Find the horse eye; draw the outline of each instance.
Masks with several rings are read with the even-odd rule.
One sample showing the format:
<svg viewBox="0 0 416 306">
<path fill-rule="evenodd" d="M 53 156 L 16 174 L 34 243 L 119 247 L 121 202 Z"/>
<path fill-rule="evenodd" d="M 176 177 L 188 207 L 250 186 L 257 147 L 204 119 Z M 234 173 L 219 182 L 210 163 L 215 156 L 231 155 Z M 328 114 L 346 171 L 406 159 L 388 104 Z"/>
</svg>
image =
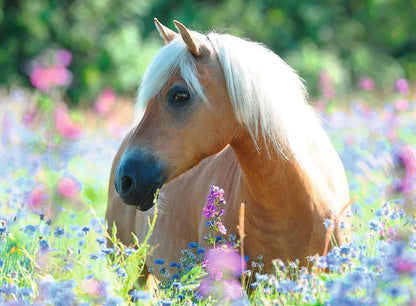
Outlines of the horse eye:
<svg viewBox="0 0 416 306">
<path fill-rule="evenodd" d="M 170 88 L 168 92 L 167 97 L 169 103 L 175 105 L 185 105 L 190 99 L 190 94 L 188 90 L 185 86 L 177 85 L 175 85 Z"/>
</svg>

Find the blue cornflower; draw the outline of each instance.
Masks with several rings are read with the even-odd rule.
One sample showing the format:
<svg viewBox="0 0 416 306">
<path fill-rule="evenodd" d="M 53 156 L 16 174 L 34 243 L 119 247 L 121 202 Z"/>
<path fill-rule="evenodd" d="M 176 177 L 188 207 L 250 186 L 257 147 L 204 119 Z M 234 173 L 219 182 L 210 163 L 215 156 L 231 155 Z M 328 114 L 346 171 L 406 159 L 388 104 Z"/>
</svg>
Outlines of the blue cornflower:
<svg viewBox="0 0 416 306">
<path fill-rule="evenodd" d="M 47 241 L 42 239 L 42 240 L 39 241 L 39 246 L 40 244 L 41 249 L 46 249 L 50 246 L 49 245 Z"/>
<path fill-rule="evenodd" d="M 86 235 L 90 230 L 91 229 L 87 226 L 83 226 L 81 229 Z"/>
<path fill-rule="evenodd" d="M 262 274 L 256 273 L 255 276 L 257 282 L 267 282 L 269 278 L 267 274 Z"/>
<path fill-rule="evenodd" d="M 151 297 L 151 294 L 148 292 L 140 290 L 139 290 L 134 289 L 130 291 L 129 294 L 131 297 L 131 301 L 134 302 L 141 301 L 146 302 L 150 301 Z"/>
<path fill-rule="evenodd" d="M 157 259 L 153 262 L 158 265 L 163 265 L 164 264 L 164 260 L 162 259 Z"/>
<path fill-rule="evenodd" d="M 1 220 L 0 221 L 0 235 L 5 232 L 6 232 L 7 228 L 7 225 L 5 221 Z"/>
<path fill-rule="evenodd" d="M 81 240 L 78 242 L 78 246 L 80 247 L 84 246 L 86 242 L 84 241 L 86 240 Z"/>
<path fill-rule="evenodd" d="M 327 218 L 325 218 L 323 223 L 325 227 L 325 228 L 329 229 L 328 228 L 333 226 L 334 225 L 333 221 Z"/>
<path fill-rule="evenodd" d="M 374 219 L 369 222 L 369 229 L 373 231 L 377 231 L 381 230 L 382 226 L 379 220 Z"/>
<path fill-rule="evenodd" d="M 133 253 L 135 253 L 135 249 L 131 248 L 125 248 L 124 251 L 124 253 L 128 256 L 132 254 Z"/>
<path fill-rule="evenodd" d="M 205 253 L 205 249 L 201 247 L 197 249 L 196 252 L 198 254 L 204 254 Z"/>
<path fill-rule="evenodd" d="M 171 262 L 170 267 L 180 267 L 180 265 L 176 262 Z"/>
<path fill-rule="evenodd" d="M 1 258 L 0 260 L 0 268 L 3 267 L 4 263 L 4 262 Z"/>
<path fill-rule="evenodd" d="M 317 267 L 321 269 L 324 269 L 328 267 L 326 260 L 327 259 L 323 256 L 320 256 L 318 260 L 317 261 Z"/>
<path fill-rule="evenodd" d="M 89 255 L 89 257 L 91 260 L 95 260 L 99 258 L 99 256 L 97 254 L 93 253 Z"/>
<path fill-rule="evenodd" d="M 95 239 L 97 240 L 95 241 L 97 241 L 99 245 L 102 245 L 106 243 L 106 239 L 103 237 L 99 237 Z"/>
<path fill-rule="evenodd" d="M 63 228 L 59 227 L 57 227 L 54 232 L 54 235 L 57 237 L 61 237 L 65 234 L 65 230 Z"/>
<path fill-rule="evenodd" d="M 117 275 L 120 277 L 125 277 L 127 274 L 125 270 L 126 269 L 124 269 L 120 267 L 119 266 L 116 270 Z"/>
<path fill-rule="evenodd" d="M 30 235 L 33 235 L 36 231 L 36 227 L 32 225 L 26 225 L 24 229 L 24 233 L 26 233 Z"/>
<path fill-rule="evenodd" d="M 101 252 L 107 255 L 112 254 L 114 250 L 112 249 L 114 248 L 109 248 L 105 247 L 101 249 Z"/>
<path fill-rule="evenodd" d="M 172 285 L 172 287 L 178 289 L 182 287 L 182 284 L 179 282 L 173 282 Z"/>
<path fill-rule="evenodd" d="M 172 305 L 172 301 L 168 300 L 163 300 L 159 301 L 160 305 L 164 306 L 168 306 Z"/>
<path fill-rule="evenodd" d="M 190 242 L 188 245 L 189 248 L 197 248 L 198 247 L 198 243 L 196 242 Z"/>
</svg>

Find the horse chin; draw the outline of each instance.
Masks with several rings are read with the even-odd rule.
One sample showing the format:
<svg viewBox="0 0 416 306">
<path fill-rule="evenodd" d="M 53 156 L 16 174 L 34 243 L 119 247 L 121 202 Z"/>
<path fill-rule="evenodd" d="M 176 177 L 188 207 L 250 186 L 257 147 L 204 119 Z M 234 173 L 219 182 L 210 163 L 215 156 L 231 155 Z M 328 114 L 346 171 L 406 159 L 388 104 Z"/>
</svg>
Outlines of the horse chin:
<svg viewBox="0 0 416 306">
<path fill-rule="evenodd" d="M 136 210 L 139 211 L 143 212 L 147 211 L 153 207 L 154 205 L 153 201 L 149 202 L 144 204 L 145 205 L 140 205 L 136 206 Z"/>
</svg>

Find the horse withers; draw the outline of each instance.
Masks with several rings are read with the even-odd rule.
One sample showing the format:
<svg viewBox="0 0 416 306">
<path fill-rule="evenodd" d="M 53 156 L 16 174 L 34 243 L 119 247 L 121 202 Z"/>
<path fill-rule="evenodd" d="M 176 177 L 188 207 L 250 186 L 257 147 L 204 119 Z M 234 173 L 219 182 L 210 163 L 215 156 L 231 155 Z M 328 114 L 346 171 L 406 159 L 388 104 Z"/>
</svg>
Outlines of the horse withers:
<svg viewBox="0 0 416 306">
<path fill-rule="evenodd" d="M 142 241 L 148 232 L 148 218 L 154 214 L 153 201 L 155 192 L 160 188 L 158 216 L 149 244 L 155 247 L 153 253 L 147 257 L 147 266 L 152 268 L 155 257 L 163 259 L 168 263 L 178 260 L 190 241 L 204 245 L 204 237 L 208 232 L 202 212 L 211 185 L 218 185 L 226 191 L 227 208 L 221 219 L 231 233 L 236 232 L 240 203 L 245 202 L 245 254 L 254 259 L 263 254 L 266 271 L 271 271 L 271 261 L 277 257 L 285 261 L 298 259 L 302 265 L 307 264 L 307 256 L 324 253 L 327 230 L 323 221 L 328 218 L 334 222 L 333 235 L 335 243 L 340 244 L 351 239 L 350 220 L 342 210 L 350 200 L 347 181 L 343 166 L 312 108 L 306 103 L 304 86 L 297 74 L 277 55 L 260 44 L 224 34 L 211 33 L 206 35 L 190 30 L 175 20 L 177 33 L 162 25 L 155 19 L 156 26 L 166 44 L 155 57 L 146 71 L 139 89 L 137 107 L 143 111 L 141 119 L 125 138 L 113 162 L 109 188 L 109 199 L 106 216 L 110 228 L 115 223 L 119 240 L 127 244 L 132 243 L 132 232 Z"/>
</svg>

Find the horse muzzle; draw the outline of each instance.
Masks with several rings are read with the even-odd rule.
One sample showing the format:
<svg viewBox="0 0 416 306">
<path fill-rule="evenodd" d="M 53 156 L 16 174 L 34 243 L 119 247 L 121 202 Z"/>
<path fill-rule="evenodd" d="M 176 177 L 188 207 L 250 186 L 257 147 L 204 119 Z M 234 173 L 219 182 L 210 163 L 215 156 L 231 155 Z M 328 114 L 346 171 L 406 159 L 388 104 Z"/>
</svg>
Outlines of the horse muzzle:
<svg viewBox="0 0 416 306">
<path fill-rule="evenodd" d="M 121 199 L 125 204 L 134 206 L 141 211 L 146 211 L 152 207 L 155 193 L 162 186 L 165 181 L 164 175 L 163 175 L 165 168 L 163 164 L 151 155 L 142 152 L 133 151 L 123 154 L 115 170 L 115 178 L 114 180 L 115 188 Z"/>
</svg>

